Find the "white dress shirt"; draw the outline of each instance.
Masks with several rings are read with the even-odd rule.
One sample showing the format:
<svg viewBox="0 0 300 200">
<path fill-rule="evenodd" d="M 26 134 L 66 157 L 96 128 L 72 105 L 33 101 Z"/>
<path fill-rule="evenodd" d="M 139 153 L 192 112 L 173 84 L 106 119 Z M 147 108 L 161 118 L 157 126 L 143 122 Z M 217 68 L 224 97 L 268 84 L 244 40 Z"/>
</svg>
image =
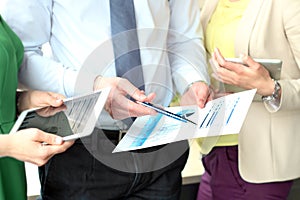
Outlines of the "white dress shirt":
<svg viewBox="0 0 300 200">
<path fill-rule="evenodd" d="M 25 58 L 19 74 L 19 80 L 22 85 L 34 89 L 52 91 L 64 94 L 68 97 L 81 92 L 82 85 L 85 89 L 92 89 L 94 78 L 100 74 L 104 76 L 115 76 L 113 53 L 111 45 L 110 14 L 109 1 L 97 0 L 76 1 L 72 0 L 9 0 L 4 9 L 3 16 L 7 22 L 22 40 L 25 48 Z M 172 99 L 175 87 L 181 95 L 190 83 L 201 80 L 209 82 L 206 70 L 206 59 L 203 44 L 202 28 L 200 24 L 200 14 L 198 0 L 134 0 L 134 4 L 144 78 L 146 94 L 154 91 L 157 95 L 155 102 L 167 106 Z M 53 57 L 52 60 L 43 56 L 41 45 L 50 42 Z M 114 121 L 109 119 L 105 126 L 110 126 Z M 101 70 L 96 70 L 97 64 Z"/>
</svg>

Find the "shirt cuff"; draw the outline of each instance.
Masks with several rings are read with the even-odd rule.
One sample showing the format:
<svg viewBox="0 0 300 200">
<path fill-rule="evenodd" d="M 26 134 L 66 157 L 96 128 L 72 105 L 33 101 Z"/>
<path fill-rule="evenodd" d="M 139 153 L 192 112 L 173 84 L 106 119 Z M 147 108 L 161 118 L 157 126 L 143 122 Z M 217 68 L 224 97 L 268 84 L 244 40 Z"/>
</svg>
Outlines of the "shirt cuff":
<svg viewBox="0 0 300 200">
<path fill-rule="evenodd" d="M 191 88 L 194 83 L 196 83 L 201 82 L 206 84 L 207 85 L 209 84 L 207 82 L 202 80 L 197 80 L 199 81 L 194 81 L 189 84 L 188 85 L 185 89 L 183 93 L 181 94 L 184 94 Z"/>
</svg>

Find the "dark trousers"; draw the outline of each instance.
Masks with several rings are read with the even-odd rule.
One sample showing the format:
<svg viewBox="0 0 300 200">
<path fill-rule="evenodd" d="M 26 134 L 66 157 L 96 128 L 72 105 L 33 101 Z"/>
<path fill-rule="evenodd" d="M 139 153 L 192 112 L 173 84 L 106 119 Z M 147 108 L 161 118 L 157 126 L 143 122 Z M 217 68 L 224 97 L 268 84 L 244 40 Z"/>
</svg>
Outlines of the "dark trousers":
<svg viewBox="0 0 300 200">
<path fill-rule="evenodd" d="M 45 165 L 39 168 L 41 184 L 41 195 L 43 200 L 53 199 L 54 200 L 72 200 L 125 199 L 173 200 L 179 199 L 181 188 L 181 172 L 186 162 L 188 155 L 188 145 L 187 141 L 178 142 L 158 147 L 154 147 L 139 151 L 120 153 L 111 153 L 115 146 L 112 142 L 114 138 L 107 139 L 101 130 L 97 129 L 91 136 L 86 138 L 81 141 L 76 141 L 74 145 L 64 153 L 55 156 Z"/>
<path fill-rule="evenodd" d="M 276 182 L 268 183 L 264 183 L 256 184 L 247 182 L 241 178 L 238 169 L 238 146 L 230 146 L 228 147 L 216 147 L 206 156 L 203 159 L 204 166 L 206 171 L 202 176 L 199 188 L 197 200 L 283 200 L 287 199 L 290 190 L 292 186 L 293 181 Z"/>
</svg>

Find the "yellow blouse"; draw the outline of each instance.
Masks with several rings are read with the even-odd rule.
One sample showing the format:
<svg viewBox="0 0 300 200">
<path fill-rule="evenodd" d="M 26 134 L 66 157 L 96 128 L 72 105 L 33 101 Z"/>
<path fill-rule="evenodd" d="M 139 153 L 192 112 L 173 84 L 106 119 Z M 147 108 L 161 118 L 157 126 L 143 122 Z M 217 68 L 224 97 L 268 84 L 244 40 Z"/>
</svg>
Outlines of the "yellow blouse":
<svg viewBox="0 0 300 200">
<path fill-rule="evenodd" d="M 210 20 L 207 27 L 205 34 L 205 44 L 207 51 L 210 56 L 216 47 L 219 48 L 224 57 L 232 58 L 237 56 L 235 56 L 234 46 L 235 34 L 240 21 L 247 6 L 248 6 L 249 0 L 241 0 L 233 2 L 226 0 L 220 0 L 217 7 Z M 214 146 L 230 146 L 238 144 L 238 134 L 232 134 L 218 137 L 209 137 L 205 139 L 203 138 L 198 141 L 204 151 L 202 152 L 206 152 L 209 150 L 203 148 L 211 148 Z M 212 79 L 212 83 L 216 82 Z"/>
<path fill-rule="evenodd" d="M 208 52 L 210 54 L 213 52 L 215 47 L 218 47 L 222 53 L 224 57 L 235 57 L 234 44 L 236 30 L 246 8 L 248 6 L 249 0 L 241 0 L 233 2 L 229 0 L 220 0 L 220 1 L 208 24 L 205 34 L 205 45 Z"/>
</svg>

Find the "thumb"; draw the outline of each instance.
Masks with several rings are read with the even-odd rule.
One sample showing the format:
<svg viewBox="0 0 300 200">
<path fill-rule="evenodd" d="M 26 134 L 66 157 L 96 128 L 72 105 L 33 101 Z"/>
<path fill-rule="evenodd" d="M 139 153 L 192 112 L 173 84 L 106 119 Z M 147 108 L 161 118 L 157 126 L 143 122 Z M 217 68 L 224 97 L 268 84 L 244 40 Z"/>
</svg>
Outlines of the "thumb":
<svg viewBox="0 0 300 200">
<path fill-rule="evenodd" d="M 148 97 L 145 94 L 145 92 L 141 90 L 134 86 L 131 82 L 126 79 L 120 79 L 119 83 L 118 84 L 118 88 L 119 88 L 125 92 L 127 94 L 136 100 L 139 101 L 143 102 Z"/>
<path fill-rule="evenodd" d="M 57 107 L 63 104 L 63 99 L 64 99 L 66 98 L 62 95 L 57 93 L 49 92 L 48 91 L 49 98 L 46 98 L 47 103 L 52 106 Z"/>
<path fill-rule="evenodd" d="M 36 140 L 40 142 L 44 142 L 48 144 L 55 145 L 59 145 L 63 143 L 63 141 L 62 137 L 52 134 L 44 132 L 40 130 L 39 130 L 37 135 Z"/>
</svg>

